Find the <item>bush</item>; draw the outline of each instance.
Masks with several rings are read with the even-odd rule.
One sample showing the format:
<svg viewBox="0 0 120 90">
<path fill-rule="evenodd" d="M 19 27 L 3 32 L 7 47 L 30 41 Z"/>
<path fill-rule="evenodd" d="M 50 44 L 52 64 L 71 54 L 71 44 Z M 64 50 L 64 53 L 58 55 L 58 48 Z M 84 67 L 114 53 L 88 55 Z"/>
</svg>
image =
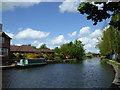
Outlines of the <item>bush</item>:
<svg viewBox="0 0 120 90">
<path fill-rule="evenodd" d="M 85 56 L 84 55 L 83 60 L 90 59 L 89 57 Z"/>
<path fill-rule="evenodd" d="M 110 59 L 101 58 L 100 62 L 101 60 L 101 63 L 105 63 Z"/>
<path fill-rule="evenodd" d="M 24 53 L 24 58 L 40 58 L 40 55 L 38 54 L 30 53 L 26 53 L 25 55 Z"/>
<path fill-rule="evenodd" d="M 12 57 L 13 56 L 15 56 L 15 58 L 20 59 L 25 57 L 21 54 L 19 53 L 13 53 Z"/>
</svg>

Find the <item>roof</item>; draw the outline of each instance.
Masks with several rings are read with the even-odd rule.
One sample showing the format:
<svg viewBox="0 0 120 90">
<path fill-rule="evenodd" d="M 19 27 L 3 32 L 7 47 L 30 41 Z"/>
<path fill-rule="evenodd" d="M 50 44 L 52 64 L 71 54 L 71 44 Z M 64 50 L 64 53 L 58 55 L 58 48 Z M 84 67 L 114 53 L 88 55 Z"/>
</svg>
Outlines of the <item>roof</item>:
<svg viewBox="0 0 120 90">
<path fill-rule="evenodd" d="M 47 52 L 54 53 L 54 51 L 46 49 L 41 49 L 40 52 Z"/>
<path fill-rule="evenodd" d="M 9 39 L 11 39 L 8 35 L 3 32 L 2 31 L 2 24 L 0 24 L 0 37 L 5 37 Z"/>
<path fill-rule="evenodd" d="M 24 45 L 21 46 L 10 46 L 10 51 L 21 52 L 36 52 L 38 51 L 30 46 Z"/>
<path fill-rule="evenodd" d="M 10 51 L 15 52 L 41 52 L 45 53 L 46 52 L 50 53 L 54 53 L 54 51 L 45 49 L 40 50 L 30 47 L 32 46 L 25 45 L 21 45 L 23 46 L 10 46 Z"/>
<path fill-rule="evenodd" d="M 0 32 L 0 37 L 5 37 L 9 39 L 11 39 L 11 37 L 10 37 L 6 34 L 4 32 Z"/>
</svg>

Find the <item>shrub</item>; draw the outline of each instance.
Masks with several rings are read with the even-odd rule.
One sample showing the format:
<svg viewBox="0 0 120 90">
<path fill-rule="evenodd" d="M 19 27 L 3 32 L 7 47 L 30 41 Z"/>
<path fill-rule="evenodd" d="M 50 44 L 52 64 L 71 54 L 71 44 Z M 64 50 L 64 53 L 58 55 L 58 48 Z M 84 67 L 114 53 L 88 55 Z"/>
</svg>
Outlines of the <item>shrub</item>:
<svg viewBox="0 0 120 90">
<path fill-rule="evenodd" d="M 27 53 L 23 55 L 25 56 L 23 57 L 28 58 L 40 58 L 40 55 L 39 54 Z"/>
<path fill-rule="evenodd" d="M 101 60 L 101 63 L 105 63 L 110 59 L 101 58 L 100 62 Z"/>
</svg>

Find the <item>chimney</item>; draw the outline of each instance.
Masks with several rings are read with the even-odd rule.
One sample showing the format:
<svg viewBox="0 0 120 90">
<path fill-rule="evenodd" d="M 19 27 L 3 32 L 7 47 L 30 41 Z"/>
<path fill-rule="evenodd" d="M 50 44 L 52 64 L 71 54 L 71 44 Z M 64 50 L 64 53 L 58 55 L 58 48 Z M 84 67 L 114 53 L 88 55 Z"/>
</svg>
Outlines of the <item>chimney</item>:
<svg viewBox="0 0 120 90">
<path fill-rule="evenodd" d="M 2 24 L 0 24 L 0 32 L 2 32 Z"/>
</svg>

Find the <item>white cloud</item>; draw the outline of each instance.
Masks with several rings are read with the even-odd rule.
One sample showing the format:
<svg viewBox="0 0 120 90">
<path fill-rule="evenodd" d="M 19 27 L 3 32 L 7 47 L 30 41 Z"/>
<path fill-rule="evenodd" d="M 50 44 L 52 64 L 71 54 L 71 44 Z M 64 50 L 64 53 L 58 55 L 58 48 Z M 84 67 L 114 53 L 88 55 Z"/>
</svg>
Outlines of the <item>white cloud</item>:
<svg viewBox="0 0 120 90">
<path fill-rule="evenodd" d="M 84 48 L 86 49 L 86 52 L 99 53 L 99 50 L 95 48 L 95 44 L 94 46 L 90 44 L 86 44 Z"/>
<path fill-rule="evenodd" d="M 32 42 L 32 46 L 36 46 L 36 48 L 41 48 L 39 47 L 45 43 L 42 42 L 38 42 L 40 41 L 36 40 Z"/>
<path fill-rule="evenodd" d="M 103 3 L 99 4 L 95 4 L 95 2 L 90 2 L 94 5 L 97 6 L 99 10 L 103 10 L 102 6 L 103 7 L 104 6 Z"/>
<path fill-rule="evenodd" d="M 22 40 L 25 39 L 40 39 L 45 38 L 49 36 L 50 32 L 46 32 L 35 30 L 29 28 L 25 29 L 17 33 L 18 34 L 8 33 L 7 32 L 5 33 L 13 39 L 19 40 L 22 39 Z"/>
<path fill-rule="evenodd" d="M 2 4 L 2 11 L 8 11 L 8 10 L 12 11 L 17 7 L 23 8 L 27 8 L 35 5 L 40 3 L 40 0 L 31 0 L 28 2 L 26 1 L 25 3 L 25 0 L 17 1 L 16 3 L 16 0 L 5 0 Z"/>
<path fill-rule="evenodd" d="M 17 46 L 22 46 L 22 44 L 14 44 Z"/>
<path fill-rule="evenodd" d="M 52 44 L 54 45 L 58 45 L 63 44 L 69 42 L 69 40 L 65 40 L 63 35 L 59 35 L 59 36 L 52 40 Z"/>
<path fill-rule="evenodd" d="M 20 32 L 16 35 L 15 36 L 14 38 L 17 39 L 39 39 L 43 38 L 48 37 L 50 33 L 48 32 L 44 32 L 35 30 L 28 28 Z"/>
<path fill-rule="evenodd" d="M 68 36 L 71 37 L 76 36 L 77 32 L 77 31 L 72 32 L 74 33 L 69 33 Z"/>
<path fill-rule="evenodd" d="M 78 40 L 82 41 L 83 44 L 85 44 L 89 43 L 90 39 L 89 37 L 82 37 L 78 39 Z"/>
<path fill-rule="evenodd" d="M 102 33 L 102 31 L 100 30 L 95 30 L 94 32 L 90 34 L 90 37 L 93 38 L 101 37 Z"/>
<path fill-rule="evenodd" d="M 98 42 L 97 38 L 91 38 L 88 36 L 89 37 L 85 37 L 79 38 L 80 42 L 81 40 L 84 45 L 85 43 L 84 49 L 86 49 L 86 52 L 94 52 L 98 53 L 98 48 L 97 50 L 96 46 Z"/>
<path fill-rule="evenodd" d="M 84 27 L 81 29 L 80 30 L 79 36 L 84 36 L 90 34 L 90 27 Z"/>
<path fill-rule="evenodd" d="M 77 11 L 77 6 L 81 3 L 79 2 L 83 2 L 87 0 L 73 0 L 75 1 L 71 0 L 3 0 L 2 3 L 2 10 L 0 11 L 6 11 L 10 10 L 11 11 L 15 9 L 17 7 L 23 8 L 27 8 L 35 5 L 40 3 L 41 2 L 62 2 L 61 6 L 60 4 L 59 7 L 59 8 L 62 13 L 66 11 L 69 12 L 73 12 Z"/>
<path fill-rule="evenodd" d="M 38 45 L 39 43 L 37 40 L 32 43 L 33 44 Z"/>
<path fill-rule="evenodd" d="M 71 0 L 66 0 L 60 5 L 59 6 L 60 12 L 64 13 L 65 11 L 68 12 L 76 12 L 77 10 L 77 8 L 80 2 L 79 1 L 81 0 L 73 0 L 75 1 Z"/>
<path fill-rule="evenodd" d="M 97 45 L 99 41 L 98 38 L 100 38 L 102 34 L 102 31 L 100 30 L 95 30 L 94 32 L 90 33 L 86 36 L 79 38 L 78 40 L 82 41 L 82 43 L 86 45 L 84 47 L 86 50 L 86 52 L 94 52 L 99 53 L 99 51 L 96 47 L 96 45 Z"/>
</svg>

